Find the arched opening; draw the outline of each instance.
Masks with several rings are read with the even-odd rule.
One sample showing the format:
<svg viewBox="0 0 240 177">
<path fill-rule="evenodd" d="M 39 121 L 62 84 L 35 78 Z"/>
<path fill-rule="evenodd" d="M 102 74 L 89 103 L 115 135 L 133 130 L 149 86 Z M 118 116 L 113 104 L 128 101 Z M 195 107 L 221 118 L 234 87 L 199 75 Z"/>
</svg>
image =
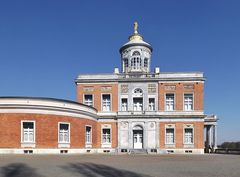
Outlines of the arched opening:
<svg viewBox="0 0 240 177">
<path fill-rule="evenodd" d="M 143 130 L 142 126 L 138 125 L 137 125 L 133 127 L 133 148 L 136 149 L 142 149 L 143 147 Z"/>
</svg>

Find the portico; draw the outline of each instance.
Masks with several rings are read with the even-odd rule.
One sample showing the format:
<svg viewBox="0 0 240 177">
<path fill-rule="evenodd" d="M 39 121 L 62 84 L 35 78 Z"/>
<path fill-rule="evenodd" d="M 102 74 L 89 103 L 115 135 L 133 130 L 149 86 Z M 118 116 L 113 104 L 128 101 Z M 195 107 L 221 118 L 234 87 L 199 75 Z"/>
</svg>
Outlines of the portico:
<svg viewBox="0 0 240 177">
<path fill-rule="evenodd" d="M 217 121 L 218 119 L 216 115 L 210 115 L 212 116 L 208 116 L 204 118 L 205 138 L 206 136 L 205 140 L 206 144 L 205 142 L 205 147 L 207 151 L 207 152 L 212 151 L 214 151 L 217 147 Z"/>
</svg>

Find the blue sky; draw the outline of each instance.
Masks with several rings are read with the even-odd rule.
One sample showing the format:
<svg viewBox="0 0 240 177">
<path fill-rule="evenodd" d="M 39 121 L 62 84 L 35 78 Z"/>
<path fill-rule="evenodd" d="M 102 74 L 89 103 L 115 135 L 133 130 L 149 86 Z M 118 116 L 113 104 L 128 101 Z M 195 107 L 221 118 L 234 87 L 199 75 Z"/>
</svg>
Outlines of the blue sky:
<svg viewBox="0 0 240 177">
<path fill-rule="evenodd" d="M 239 101 L 240 77 L 240 0 L 206 0 L 196 1 L 190 0 L 140 1 L 123 0 L 119 1 L 105 0 L 100 1 L 62 0 L 51 1 L 1 0 L 0 5 L 0 77 L 1 84 L 0 96 L 35 96 L 61 98 L 75 100 L 76 94 L 74 80 L 79 73 L 112 73 L 114 67 L 120 67 L 120 61 L 119 48 L 126 42 L 128 37 L 133 31 L 133 23 L 136 19 L 139 24 L 139 32 L 143 35 L 145 40 L 153 46 L 152 67 L 160 66 L 162 72 L 200 71 L 204 72 L 207 79 L 205 86 L 205 114 L 217 114 L 219 118 L 218 139 L 220 143 L 224 141 L 240 141 L 240 106 Z"/>
</svg>

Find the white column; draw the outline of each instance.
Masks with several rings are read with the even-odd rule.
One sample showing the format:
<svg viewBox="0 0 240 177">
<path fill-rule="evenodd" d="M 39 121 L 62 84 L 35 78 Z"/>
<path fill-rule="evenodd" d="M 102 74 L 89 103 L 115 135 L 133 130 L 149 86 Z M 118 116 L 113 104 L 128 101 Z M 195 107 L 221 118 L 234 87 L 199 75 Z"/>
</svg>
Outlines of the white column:
<svg viewBox="0 0 240 177">
<path fill-rule="evenodd" d="M 213 141 L 213 127 L 214 126 L 210 125 L 209 132 L 209 138 L 210 136 L 209 141 L 210 146 L 212 149 Z"/>
<path fill-rule="evenodd" d="M 129 146 L 128 144 L 129 149 L 133 149 L 133 132 L 132 125 L 132 121 L 129 121 L 129 127 L 128 132 L 129 138 L 128 136 L 129 143 L 128 141 Z"/>
<path fill-rule="evenodd" d="M 147 128 L 148 124 L 145 122 L 144 121 L 143 130 L 143 149 L 147 149 L 148 147 L 148 140 L 147 142 L 148 138 L 147 132 L 148 126 Z"/>
<path fill-rule="evenodd" d="M 121 123 L 122 122 L 118 121 L 118 142 L 117 147 L 119 151 L 121 147 L 121 138 L 120 134 L 121 128 L 120 130 Z"/>
<path fill-rule="evenodd" d="M 159 143 L 160 135 L 160 127 L 159 129 L 160 125 L 158 124 L 160 124 L 157 120 L 156 125 L 156 131 L 155 129 L 156 135 L 156 148 L 159 149 L 160 147 L 160 141 Z"/>
<path fill-rule="evenodd" d="M 214 128 L 214 149 L 217 149 L 217 125 L 215 125 Z"/>
<path fill-rule="evenodd" d="M 207 125 L 206 128 L 206 133 L 207 143 L 207 147 L 205 148 L 209 148 L 210 145 L 211 147 L 211 125 Z"/>
</svg>

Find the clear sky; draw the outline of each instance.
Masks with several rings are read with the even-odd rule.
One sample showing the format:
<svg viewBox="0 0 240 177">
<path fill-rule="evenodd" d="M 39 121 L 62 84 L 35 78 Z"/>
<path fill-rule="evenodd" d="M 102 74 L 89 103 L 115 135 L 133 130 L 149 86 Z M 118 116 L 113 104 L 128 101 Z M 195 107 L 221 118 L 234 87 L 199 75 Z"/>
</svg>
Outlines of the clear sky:
<svg viewBox="0 0 240 177">
<path fill-rule="evenodd" d="M 159 66 L 162 72 L 203 71 L 207 79 L 205 86 L 205 114 L 217 114 L 219 118 L 218 135 L 218 142 L 229 141 L 240 141 L 240 92 L 240 4 L 240 0 L 164 0 L 148 0 L 123 0 L 119 1 L 107 0 L 88 0 L 84 1 L 78 0 L 44 0 L 38 1 L 28 0 L 0 0 L 0 96 L 32 96 L 49 97 L 76 100 L 76 94 L 74 80 L 79 73 L 111 73 L 115 67 L 120 67 L 120 61 L 119 48 L 126 42 L 128 37 L 133 31 L 133 23 L 136 19 L 139 24 L 139 33 L 143 35 L 145 40 L 153 46 L 152 67 Z"/>
</svg>

